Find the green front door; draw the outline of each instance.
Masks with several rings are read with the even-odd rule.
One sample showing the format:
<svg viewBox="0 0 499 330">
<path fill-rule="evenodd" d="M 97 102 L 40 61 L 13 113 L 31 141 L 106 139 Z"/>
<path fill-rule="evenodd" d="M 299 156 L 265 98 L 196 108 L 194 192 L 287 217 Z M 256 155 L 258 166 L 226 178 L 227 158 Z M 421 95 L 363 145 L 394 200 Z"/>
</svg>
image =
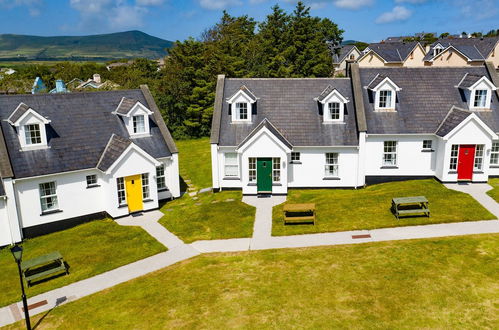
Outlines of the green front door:
<svg viewBox="0 0 499 330">
<path fill-rule="evenodd" d="M 257 158 L 257 193 L 272 193 L 272 158 Z"/>
</svg>

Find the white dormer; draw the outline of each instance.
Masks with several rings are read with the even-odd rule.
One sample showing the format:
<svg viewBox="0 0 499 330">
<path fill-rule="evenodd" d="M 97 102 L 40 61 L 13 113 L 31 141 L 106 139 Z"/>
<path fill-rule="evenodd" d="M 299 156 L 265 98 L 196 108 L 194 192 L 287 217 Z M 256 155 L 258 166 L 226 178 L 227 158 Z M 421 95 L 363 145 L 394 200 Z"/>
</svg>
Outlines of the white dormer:
<svg viewBox="0 0 499 330">
<path fill-rule="evenodd" d="M 151 111 L 140 102 L 138 100 L 130 99 L 123 97 L 120 102 L 117 108 L 113 113 L 122 116 L 126 127 L 128 132 L 131 137 L 149 136 L 150 134 L 149 116 L 154 113 Z"/>
<path fill-rule="evenodd" d="M 434 57 L 440 54 L 445 48 L 439 43 L 433 47 L 433 57 Z"/>
<path fill-rule="evenodd" d="M 395 111 L 396 100 L 397 96 L 396 93 L 402 89 L 393 82 L 390 78 L 382 76 L 378 74 L 370 83 L 366 88 L 373 91 L 375 95 L 375 103 L 374 107 L 375 111 Z"/>
<path fill-rule="evenodd" d="M 490 109 L 492 94 L 497 88 L 486 76 L 482 76 L 469 74 L 466 74 L 460 82 L 457 87 L 463 90 L 465 94 L 468 104 L 470 110 L 488 110 Z"/>
<path fill-rule="evenodd" d="M 251 122 L 252 110 L 252 106 L 257 100 L 256 96 L 244 85 L 239 88 L 239 90 L 230 97 L 226 99 L 227 103 L 231 106 L 231 114 L 232 122 Z"/>
<path fill-rule="evenodd" d="M 30 107 L 21 102 L 7 120 L 10 124 L 16 127 L 22 150 L 38 149 L 47 147 L 47 140 L 46 127 L 51 121 L 38 113 Z"/>
<path fill-rule="evenodd" d="M 330 86 L 328 86 L 315 100 L 321 103 L 323 108 L 323 122 L 335 122 L 340 123 L 344 122 L 345 104 L 350 101 L 345 97 L 336 89 Z"/>
</svg>

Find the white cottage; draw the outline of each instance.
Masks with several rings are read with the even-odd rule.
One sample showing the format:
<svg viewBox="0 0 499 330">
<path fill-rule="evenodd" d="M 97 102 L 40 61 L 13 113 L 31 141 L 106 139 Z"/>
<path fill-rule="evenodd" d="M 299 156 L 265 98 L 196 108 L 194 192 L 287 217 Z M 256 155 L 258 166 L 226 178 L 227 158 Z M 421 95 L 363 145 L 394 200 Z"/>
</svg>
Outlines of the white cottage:
<svg viewBox="0 0 499 330">
<path fill-rule="evenodd" d="M 289 188 L 360 187 L 370 183 L 398 180 L 434 177 L 443 182 L 455 182 L 459 181 L 484 182 L 491 176 L 499 175 L 499 104 L 498 93 L 499 79 L 491 63 L 480 67 L 440 68 L 425 67 L 417 68 L 359 68 L 357 64 L 352 64 L 347 78 L 248 79 L 233 79 L 219 76 L 218 80 L 211 139 L 213 189 L 242 189 L 244 194 L 286 194 Z"/>
<path fill-rule="evenodd" d="M 0 137 L 0 246 L 20 241 L 24 238 L 68 227 L 86 220 L 104 216 L 118 217 L 137 212 L 158 208 L 158 200 L 180 197 L 177 148 L 146 85 L 137 90 L 56 94 L 14 95 L 0 97 L 1 132 Z"/>
</svg>

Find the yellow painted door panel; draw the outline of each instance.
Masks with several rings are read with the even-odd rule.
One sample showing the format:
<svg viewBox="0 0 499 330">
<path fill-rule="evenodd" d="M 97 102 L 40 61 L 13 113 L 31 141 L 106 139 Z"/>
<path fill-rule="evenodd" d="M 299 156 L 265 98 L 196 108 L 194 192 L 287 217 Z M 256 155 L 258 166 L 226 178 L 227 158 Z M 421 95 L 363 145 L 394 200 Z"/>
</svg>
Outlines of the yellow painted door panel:
<svg viewBox="0 0 499 330">
<path fill-rule="evenodd" d="M 142 211 L 143 209 L 142 190 L 141 175 L 134 175 L 132 176 L 125 177 L 126 194 L 129 212 L 133 212 Z"/>
</svg>

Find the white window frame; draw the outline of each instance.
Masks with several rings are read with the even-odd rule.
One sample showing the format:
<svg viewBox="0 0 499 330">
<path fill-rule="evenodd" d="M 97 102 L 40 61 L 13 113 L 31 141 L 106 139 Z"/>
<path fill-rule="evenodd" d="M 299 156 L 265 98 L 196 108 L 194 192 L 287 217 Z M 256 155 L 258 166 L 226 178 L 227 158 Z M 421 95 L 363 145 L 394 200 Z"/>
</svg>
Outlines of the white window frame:
<svg viewBox="0 0 499 330">
<path fill-rule="evenodd" d="M 489 79 L 484 76 L 480 79 L 472 86 L 469 89 L 469 108 L 472 110 L 489 110 L 491 106 L 492 95 L 496 87 L 494 85 Z M 478 100 L 483 100 L 477 105 L 475 105 L 476 100 L 477 102 L 478 93 L 483 91 L 486 94 Z"/>
<path fill-rule="evenodd" d="M 393 109 L 395 108 L 393 100 L 394 98 L 394 91 L 390 89 L 382 89 L 377 92 L 377 108 L 380 109 Z M 381 105 L 382 97 L 382 93 L 388 93 L 385 97 L 384 106 Z M 388 100 L 388 95 L 390 95 L 390 97 Z"/>
<path fill-rule="evenodd" d="M 238 178 L 239 176 L 239 157 L 237 153 L 233 152 L 226 152 L 228 153 L 224 153 L 224 177 L 229 178 Z"/>
<path fill-rule="evenodd" d="M 145 134 L 147 133 L 146 120 L 145 115 L 141 115 L 139 114 L 137 115 L 133 115 L 131 118 L 132 127 L 132 131 L 134 135 Z M 140 117 L 142 121 L 142 126 L 141 126 L 143 130 L 142 131 L 138 131 L 139 125 L 138 126 L 139 122 L 138 120 L 136 122 L 136 119 L 139 119 Z"/>
<path fill-rule="evenodd" d="M 327 122 L 340 123 L 344 121 L 344 114 L 345 104 L 350 101 L 342 95 L 335 89 L 319 102 L 322 104 L 323 114 L 323 122 Z M 331 112 L 332 104 L 338 104 L 338 118 L 333 118 Z"/>
<path fill-rule="evenodd" d="M 459 145 L 455 144 L 454 143 L 451 147 L 450 159 L 449 160 L 449 170 L 453 171 L 457 171 L 458 161 L 459 149 Z"/>
<path fill-rule="evenodd" d="M 490 165 L 495 165 L 495 166 L 499 165 L 499 141 L 494 141 L 492 144 L 490 156 Z"/>
<path fill-rule="evenodd" d="M 425 150 L 433 150 L 433 140 L 429 139 L 425 140 L 423 140 L 423 142 L 422 149 Z"/>
<path fill-rule="evenodd" d="M 166 183 L 165 165 L 163 164 L 157 167 L 156 168 L 156 177 L 157 187 L 158 191 L 164 190 L 167 188 Z"/>
<path fill-rule="evenodd" d="M 475 150 L 474 165 L 473 169 L 475 170 L 473 171 L 481 171 L 483 170 L 484 162 L 484 145 L 476 145 Z"/>
<path fill-rule="evenodd" d="M 234 106 L 236 114 L 236 120 L 239 121 L 250 121 L 251 119 L 250 117 L 251 111 L 250 112 L 251 106 L 252 105 L 247 102 L 237 102 L 233 104 L 235 105 Z M 246 118 L 241 118 L 242 112 L 241 114 L 241 109 L 242 109 L 244 105 L 246 113 Z"/>
<path fill-rule="evenodd" d="M 394 140 L 383 141 L 383 145 L 382 166 L 385 167 L 397 167 L 398 159 L 397 155 L 398 151 L 398 141 Z M 387 160 L 390 158 L 392 160 Z M 390 156 L 392 157 L 387 157 Z"/>
<path fill-rule="evenodd" d="M 301 153 L 299 152 L 291 152 L 291 162 L 294 163 L 299 162 L 297 163 L 301 162 Z"/>
<path fill-rule="evenodd" d="M 281 165 L 280 158 L 272 158 L 272 181 L 273 183 L 277 183 L 281 182 Z"/>
<path fill-rule="evenodd" d="M 125 185 L 125 181 L 123 177 L 116 178 L 117 190 L 118 205 L 121 206 L 127 205 L 126 192 Z"/>
<path fill-rule="evenodd" d="M 254 157 L 249 157 L 248 160 L 248 182 L 252 183 L 257 181 L 257 159 Z"/>
<path fill-rule="evenodd" d="M 42 214 L 51 211 L 55 211 L 59 209 L 57 193 L 57 185 L 55 180 L 50 182 L 39 183 L 39 193 L 41 206 Z M 46 206 L 49 204 L 48 199 L 52 205 L 51 207 Z"/>
<path fill-rule="evenodd" d="M 149 173 L 142 173 L 141 176 L 142 194 L 143 201 L 148 200 L 151 198 L 150 193 L 149 176 Z"/>
<path fill-rule="evenodd" d="M 23 124 L 24 130 L 24 137 L 26 146 L 38 146 L 43 144 L 42 132 L 41 128 L 41 124 L 37 123 L 29 123 L 24 125 Z M 32 138 L 39 139 L 39 142 L 33 142 Z M 32 132 L 36 132 L 39 134 L 34 136 L 33 136 Z M 32 131 L 31 128 L 36 126 L 36 129 Z"/>
<path fill-rule="evenodd" d="M 335 178 L 339 177 L 339 153 L 333 152 L 327 152 L 329 153 L 325 153 L 325 164 L 324 168 L 325 170 L 324 174 L 326 178 Z"/>
<path fill-rule="evenodd" d="M 92 175 L 87 175 L 86 178 L 87 187 L 94 187 L 98 185 L 98 179 L 96 174 L 90 174 Z"/>
<path fill-rule="evenodd" d="M 342 114 L 343 107 L 341 102 L 335 102 L 337 101 L 333 102 L 328 102 L 327 105 L 327 116 L 328 121 L 343 121 L 343 112 Z M 332 112 L 333 110 L 333 105 L 337 105 L 337 109 L 334 109 L 335 110 L 337 110 L 337 118 L 333 118 L 333 114 Z"/>
<path fill-rule="evenodd" d="M 490 90 L 481 88 L 479 89 L 475 89 L 473 93 L 473 98 L 472 100 L 473 104 L 473 108 L 478 108 L 480 109 L 487 108 L 487 103 L 489 91 Z M 479 102 L 477 105 L 477 101 Z M 484 92 L 484 94 L 481 93 Z"/>
</svg>

